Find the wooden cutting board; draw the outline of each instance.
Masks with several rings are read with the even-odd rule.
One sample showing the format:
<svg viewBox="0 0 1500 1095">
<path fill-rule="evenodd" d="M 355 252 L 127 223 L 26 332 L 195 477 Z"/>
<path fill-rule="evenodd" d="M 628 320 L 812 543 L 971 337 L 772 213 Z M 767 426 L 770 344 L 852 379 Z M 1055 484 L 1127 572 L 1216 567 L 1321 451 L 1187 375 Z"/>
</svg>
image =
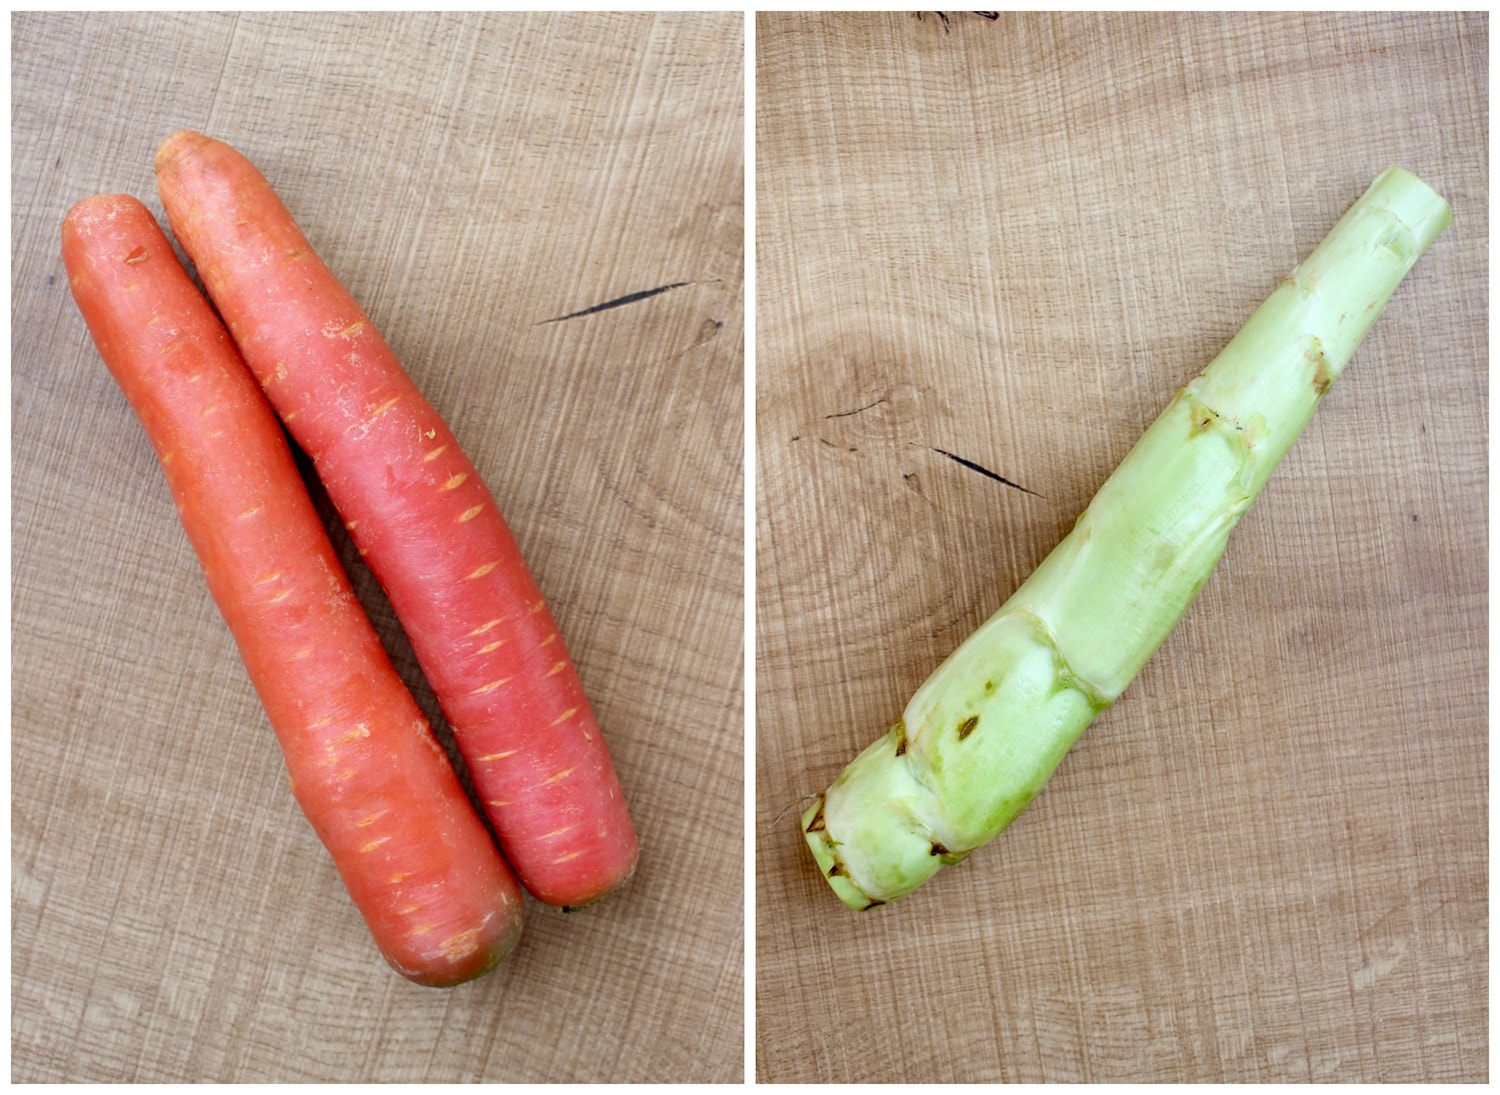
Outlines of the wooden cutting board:
<svg viewBox="0 0 1500 1095">
<path fill-rule="evenodd" d="M 756 20 L 757 84 L 757 1070 L 761 1081 L 1484 1080 L 1487 1075 L 1487 17 L 1480 15 L 1010 15 L 760 14 Z M 1001 839 L 894 904 L 860 915 L 843 908 L 818 874 L 797 830 L 803 802 L 895 721 L 913 690 L 1054 546 L 1149 422 L 1389 163 L 1420 174 L 1451 201 L 1455 224 L 1420 262 L 1238 532 L 1196 606 L 1118 704 L 1096 721 L 1034 804 Z"/>
<path fill-rule="evenodd" d="M 713 1081 L 743 1076 L 743 1038 L 743 15 L 228 15 L 23 14 L 12 21 L 13 319 L 12 1078 L 33 1081 Z M 450 991 L 417 988 L 386 968 L 290 793 L 275 742 L 187 545 L 145 436 L 99 360 L 71 300 L 57 251 L 60 220 L 71 203 L 98 191 L 131 191 L 160 213 L 151 168 L 157 142 L 185 126 L 236 144 L 266 173 L 329 265 L 346 281 L 486 476 L 561 624 L 612 749 L 642 839 L 642 866 L 625 890 L 573 916 L 532 903 L 521 947 L 493 975 Z M 433 717 L 437 710 L 390 611 L 341 534 L 337 543 L 401 671 Z M 594 312 L 592 307 L 665 286 L 677 287 Z"/>
</svg>

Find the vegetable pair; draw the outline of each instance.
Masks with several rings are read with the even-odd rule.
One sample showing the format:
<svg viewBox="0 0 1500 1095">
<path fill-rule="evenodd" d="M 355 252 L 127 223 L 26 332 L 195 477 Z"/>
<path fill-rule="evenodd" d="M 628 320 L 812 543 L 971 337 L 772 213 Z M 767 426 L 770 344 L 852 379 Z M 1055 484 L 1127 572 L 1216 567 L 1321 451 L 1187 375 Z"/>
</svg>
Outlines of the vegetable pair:
<svg viewBox="0 0 1500 1095">
<path fill-rule="evenodd" d="M 63 222 L 63 255 L 74 296 L 103 358 L 146 428 L 172 489 L 182 521 L 281 743 L 297 799 L 326 846 L 383 954 L 400 973 L 423 984 L 453 984 L 487 972 L 516 944 L 523 920 L 519 882 L 544 903 L 572 907 L 596 900 L 631 875 L 638 846 L 611 761 L 562 639 L 493 498 L 445 423 L 416 389 L 365 314 L 317 257 L 274 192 L 250 162 L 223 143 L 182 131 L 160 146 L 157 181 L 175 235 L 195 264 L 215 307 L 195 288 L 148 209 L 132 197 L 102 195 L 77 204 Z M 443 709 L 505 855 L 502 859 L 355 597 L 292 460 L 280 423 L 309 456 L 360 552 L 381 582 Z"/>
</svg>

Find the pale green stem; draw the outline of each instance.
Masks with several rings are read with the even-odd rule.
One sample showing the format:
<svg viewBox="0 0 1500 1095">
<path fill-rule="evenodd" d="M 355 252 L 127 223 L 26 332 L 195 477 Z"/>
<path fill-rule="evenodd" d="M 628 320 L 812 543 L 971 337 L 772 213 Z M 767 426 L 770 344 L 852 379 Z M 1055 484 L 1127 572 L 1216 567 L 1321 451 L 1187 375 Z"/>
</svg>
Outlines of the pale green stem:
<svg viewBox="0 0 1500 1095">
<path fill-rule="evenodd" d="M 1001 608 L 952 654 L 917 691 L 893 730 L 858 756 L 801 819 L 805 836 L 825 876 L 844 902 L 857 910 L 893 900 L 1000 833 L 1034 797 L 1095 714 L 1116 700 L 1196 597 L 1223 551 L 1229 534 L 1305 426 L 1406 273 L 1452 219 L 1444 200 L 1412 174 L 1392 167 L 1382 173 L 1307 259 L 1274 291 L 1206 370 L 1182 389 L 1100 489 L 1071 532 Z"/>
</svg>

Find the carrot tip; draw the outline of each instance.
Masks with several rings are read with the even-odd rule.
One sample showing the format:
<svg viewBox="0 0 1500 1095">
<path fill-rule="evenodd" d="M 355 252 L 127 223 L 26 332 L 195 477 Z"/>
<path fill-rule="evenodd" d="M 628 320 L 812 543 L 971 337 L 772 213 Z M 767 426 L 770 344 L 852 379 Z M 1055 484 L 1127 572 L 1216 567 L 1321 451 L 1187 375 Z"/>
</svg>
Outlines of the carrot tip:
<svg viewBox="0 0 1500 1095">
<path fill-rule="evenodd" d="M 150 217 L 149 210 L 137 199 L 127 194 L 99 194 L 82 199 L 72 206 L 63 219 L 63 236 L 88 236 L 96 225 L 116 220 L 122 212 L 132 213 L 143 211 Z"/>
<path fill-rule="evenodd" d="M 557 904 L 563 913 L 572 913 L 597 904 L 624 886 L 634 874 L 637 866 L 637 859 L 632 859 L 627 867 L 617 878 L 604 884 L 588 894 L 581 895 L 569 903 Z"/>
<path fill-rule="evenodd" d="M 155 169 L 159 172 L 192 148 L 200 147 L 205 144 L 210 143 L 211 139 L 192 130 L 184 129 L 174 133 L 159 145 L 155 159 Z"/>
</svg>

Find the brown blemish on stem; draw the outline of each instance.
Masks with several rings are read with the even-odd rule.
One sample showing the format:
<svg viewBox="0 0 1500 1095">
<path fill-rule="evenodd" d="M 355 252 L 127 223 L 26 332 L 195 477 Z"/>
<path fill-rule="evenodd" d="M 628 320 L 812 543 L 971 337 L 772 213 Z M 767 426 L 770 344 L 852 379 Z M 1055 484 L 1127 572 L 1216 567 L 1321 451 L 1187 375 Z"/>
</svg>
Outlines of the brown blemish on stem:
<svg viewBox="0 0 1500 1095">
<path fill-rule="evenodd" d="M 979 715 L 973 715 L 966 719 L 959 725 L 957 735 L 959 741 L 963 740 L 976 729 L 979 722 Z"/>
<path fill-rule="evenodd" d="M 1218 413 L 1198 400 L 1191 392 L 1184 390 L 1181 396 L 1195 406 L 1190 431 L 1190 436 L 1197 436 L 1210 428 L 1219 417 Z"/>
<path fill-rule="evenodd" d="M 1317 396 L 1321 398 L 1328 390 L 1335 378 L 1330 364 L 1319 340 L 1315 339 L 1313 348 L 1307 352 L 1306 357 L 1314 366 L 1314 374 L 1312 383 Z"/>
<path fill-rule="evenodd" d="M 824 806 L 820 805 L 816 813 L 808 825 L 805 831 L 809 833 L 822 831 L 826 831 L 826 824 L 824 814 Z"/>
</svg>

